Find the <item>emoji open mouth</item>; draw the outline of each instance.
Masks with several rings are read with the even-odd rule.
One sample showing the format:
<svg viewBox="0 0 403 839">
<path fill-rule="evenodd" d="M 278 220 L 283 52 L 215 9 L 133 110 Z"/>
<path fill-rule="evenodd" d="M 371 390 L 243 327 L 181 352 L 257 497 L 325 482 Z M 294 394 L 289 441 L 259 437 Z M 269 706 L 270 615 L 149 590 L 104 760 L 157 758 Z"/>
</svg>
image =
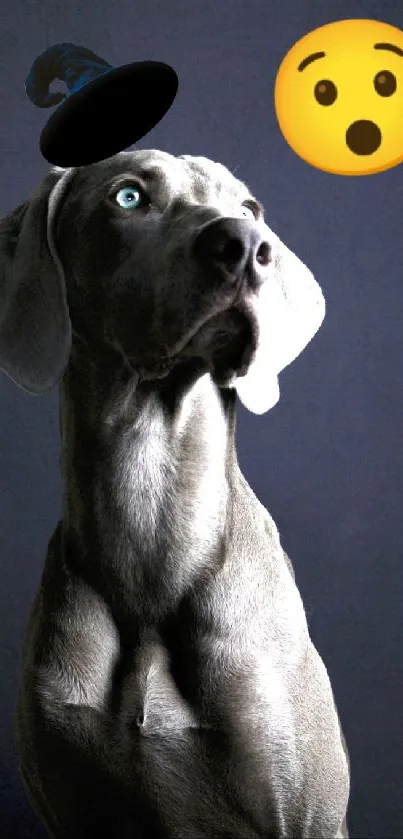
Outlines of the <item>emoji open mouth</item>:
<svg viewBox="0 0 403 839">
<path fill-rule="evenodd" d="M 354 154 L 361 155 L 371 155 L 378 149 L 382 141 L 382 135 L 380 129 L 374 122 L 367 120 L 357 120 L 350 125 L 346 132 L 346 143 L 348 147 Z"/>
</svg>

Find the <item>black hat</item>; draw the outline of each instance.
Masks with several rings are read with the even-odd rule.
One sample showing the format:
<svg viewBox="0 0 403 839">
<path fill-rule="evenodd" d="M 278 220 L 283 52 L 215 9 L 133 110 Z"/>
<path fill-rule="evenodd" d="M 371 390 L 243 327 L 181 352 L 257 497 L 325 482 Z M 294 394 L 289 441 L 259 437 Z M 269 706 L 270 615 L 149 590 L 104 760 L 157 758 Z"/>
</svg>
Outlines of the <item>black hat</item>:
<svg viewBox="0 0 403 839">
<path fill-rule="evenodd" d="M 154 61 L 137 62 L 115 68 L 89 50 L 69 43 L 62 43 L 50 47 L 33 62 L 26 80 L 26 93 L 35 106 L 46 108 L 63 102 L 51 116 L 41 133 L 40 142 L 41 153 L 49 163 L 63 167 L 88 165 L 110 157 L 134 144 L 149 132 L 163 117 L 174 101 L 178 87 L 178 78 L 173 68 L 166 64 Z M 49 85 L 56 79 L 65 81 L 70 93 L 50 92 Z"/>
</svg>

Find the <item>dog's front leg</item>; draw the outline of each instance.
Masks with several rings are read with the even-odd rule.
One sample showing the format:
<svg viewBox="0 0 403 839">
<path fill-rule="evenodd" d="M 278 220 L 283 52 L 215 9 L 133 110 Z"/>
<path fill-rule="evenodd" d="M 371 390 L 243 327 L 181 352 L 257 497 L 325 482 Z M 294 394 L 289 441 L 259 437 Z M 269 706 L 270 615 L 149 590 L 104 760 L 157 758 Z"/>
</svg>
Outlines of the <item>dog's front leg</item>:
<svg viewBox="0 0 403 839">
<path fill-rule="evenodd" d="M 139 762 L 135 742 L 119 732 L 110 716 L 91 707 L 65 704 L 57 704 L 42 713 L 36 713 L 37 719 L 36 733 L 40 741 L 37 745 L 34 763 L 30 767 L 34 767 L 35 778 L 34 783 L 23 762 L 23 775 L 27 792 L 36 812 L 56 839 L 87 839 L 91 836 L 121 839 L 127 836 L 129 828 L 137 827 L 136 838 L 143 839 L 147 834 L 141 829 L 146 803 L 143 796 L 135 812 L 131 813 L 139 786 Z"/>
<path fill-rule="evenodd" d="M 127 799 L 133 800 L 140 774 L 136 740 L 110 710 L 114 692 L 119 689 L 115 671 L 121 655 L 119 634 L 110 612 L 99 596 L 72 569 L 64 554 L 62 528 L 60 524 L 50 543 L 40 591 L 35 603 L 26 635 L 22 679 L 17 708 L 17 739 L 22 773 L 30 800 L 53 836 L 63 837 L 124 836 L 123 825 L 128 812 Z M 139 838 L 142 836 L 139 811 Z"/>
<path fill-rule="evenodd" d="M 163 666 L 164 658 L 153 660 L 157 683 L 153 694 L 156 704 L 144 726 L 139 725 L 138 708 L 141 663 L 134 655 L 128 679 L 122 676 L 121 664 L 124 657 L 119 634 L 110 612 L 99 596 L 73 571 L 61 545 L 60 526 L 51 541 L 41 587 L 32 614 L 26 637 L 22 680 L 17 711 L 17 726 L 20 763 L 27 793 L 34 809 L 55 839 L 168 839 L 203 839 L 216 835 L 218 814 L 220 818 L 220 838 L 257 839 L 260 834 L 239 816 L 226 787 L 224 770 L 215 770 L 225 754 L 218 732 L 212 736 L 192 720 L 171 684 L 160 693 L 168 677 Z"/>
</svg>

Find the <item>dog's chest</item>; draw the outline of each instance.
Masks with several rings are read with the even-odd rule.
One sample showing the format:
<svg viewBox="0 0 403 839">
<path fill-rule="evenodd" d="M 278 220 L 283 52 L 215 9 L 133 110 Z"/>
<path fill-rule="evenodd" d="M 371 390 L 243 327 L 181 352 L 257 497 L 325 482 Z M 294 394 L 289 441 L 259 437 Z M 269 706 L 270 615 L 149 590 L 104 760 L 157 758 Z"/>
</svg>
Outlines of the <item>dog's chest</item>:
<svg viewBox="0 0 403 839">
<path fill-rule="evenodd" d="M 186 680 L 177 681 L 173 658 L 157 633 L 149 633 L 134 657 L 122 694 L 119 714 L 122 724 L 132 730 L 135 740 L 139 736 L 147 741 L 148 753 L 158 759 L 159 742 L 181 743 L 198 760 L 198 743 L 203 741 L 206 759 L 203 771 L 208 774 L 210 761 L 226 777 L 228 789 L 242 789 L 244 806 L 267 815 L 267 808 L 276 809 L 280 836 L 288 836 L 295 821 L 304 810 L 307 796 L 310 801 L 310 817 L 315 825 L 312 835 L 334 835 L 328 821 L 327 804 L 342 786 L 345 767 L 343 756 L 338 753 L 338 725 L 326 676 L 310 652 L 306 662 L 306 668 L 285 674 L 269 653 L 242 663 L 239 656 L 231 657 L 230 645 L 217 638 L 211 649 L 197 650 L 191 656 L 184 637 L 183 646 L 189 675 L 198 682 L 197 700 L 192 690 L 186 691 Z M 338 817 L 336 813 L 330 817 L 336 825 Z M 316 832 L 319 824 L 323 825 L 323 833 Z M 213 771 L 211 783 L 216 783 Z M 313 713 L 317 722 L 312 725 Z"/>
<path fill-rule="evenodd" d="M 199 720 L 196 712 L 181 693 L 171 673 L 170 656 L 157 631 L 152 629 L 145 632 L 136 650 L 133 650 L 127 669 L 127 674 L 122 684 L 118 712 L 123 723 L 138 729 L 143 736 L 162 734 L 168 731 L 181 731 L 189 727 L 193 728 L 198 726 Z"/>
</svg>

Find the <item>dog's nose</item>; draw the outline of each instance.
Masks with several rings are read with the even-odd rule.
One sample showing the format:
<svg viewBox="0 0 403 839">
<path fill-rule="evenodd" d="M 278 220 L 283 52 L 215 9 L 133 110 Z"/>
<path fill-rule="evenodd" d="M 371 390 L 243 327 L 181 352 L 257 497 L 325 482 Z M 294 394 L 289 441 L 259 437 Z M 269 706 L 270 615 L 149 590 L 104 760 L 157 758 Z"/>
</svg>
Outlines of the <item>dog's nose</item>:
<svg viewBox="0 0 403 839">
<path fill-rule="evenodd" d="M 196 236 L 193 245 L 193 256 L 206 267 L 217 271 L 226 279 L 235 285 L 243 276 L 254 289 L 266 280 L 267 268 L 271 260 L 271 249 L 269 243 L 263 239 L 254 222 L 248 219 L 228 218 L 219 218 L 205 225 Z"/>
</svg>

